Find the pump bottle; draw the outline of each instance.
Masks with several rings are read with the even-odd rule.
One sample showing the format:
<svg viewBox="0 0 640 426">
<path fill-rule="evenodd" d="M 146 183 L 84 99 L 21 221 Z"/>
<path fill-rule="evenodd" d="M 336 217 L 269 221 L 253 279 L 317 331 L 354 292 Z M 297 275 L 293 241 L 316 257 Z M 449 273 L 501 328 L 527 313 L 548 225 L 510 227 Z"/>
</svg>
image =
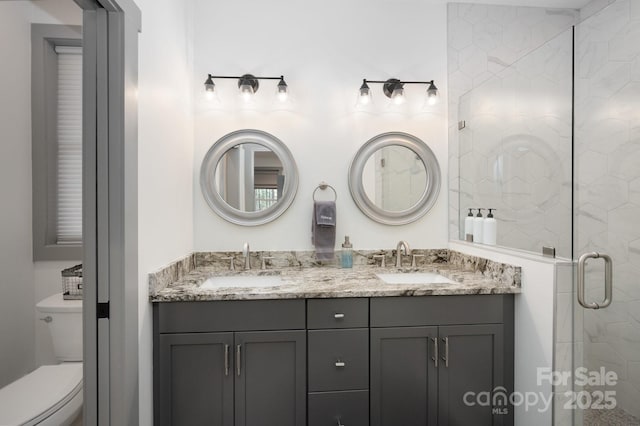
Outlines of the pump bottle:
<svg viewBox="0 0 640 426">
<path fill-rule="evenodd" d="M 479 243 L 483 243 L 484 218 L 482 215 L 481 211 L 486 209 L 478 208 L 478 212 L 476 216 L 473 220 L 474 225 L 473 228 L 473 241 Z"/>
<path fill-rule="evenodd" d="M 484 220 L 483 233 L 483 243 L 489 245 L 496 245 L 497 235 L 497 222 L 493 214 L 494 208 L 488 208 L 489 212 L 486 219 Z"/>
<path fill-rule="evenodd" d="M 465 240 L 470 242 L 473 241 L 474 215 L 473 217 L 472 208 L 469 208 L 469 212 L 466 218 L 465 217 L 464 228 L 464 234 Z"/>
</svg>

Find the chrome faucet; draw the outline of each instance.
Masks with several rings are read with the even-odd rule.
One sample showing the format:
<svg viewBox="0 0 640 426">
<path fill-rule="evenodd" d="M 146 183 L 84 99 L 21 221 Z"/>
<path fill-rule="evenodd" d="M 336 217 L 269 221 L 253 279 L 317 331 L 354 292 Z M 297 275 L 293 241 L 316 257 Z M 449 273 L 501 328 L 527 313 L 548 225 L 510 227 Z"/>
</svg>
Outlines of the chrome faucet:
<svg viewBox="0 0 640 426">
<path fill-rule="evenodd" d="M 243 247 L 244 265 L 244 270 L 249 270 L 251 269 L 250 256 L 250 247 L 248 242 L 245 242 Z"/>
<path fill-rule="evenodd" d="M 404 249 L 406 255 L 411 255 L 411 250 L 408 243 L 406 241 L 402 240 L 398 242 L 396 249 L 396 268 L 401 268 L 402 266 L 402 250 L 404 247 Z"/>
</svg>

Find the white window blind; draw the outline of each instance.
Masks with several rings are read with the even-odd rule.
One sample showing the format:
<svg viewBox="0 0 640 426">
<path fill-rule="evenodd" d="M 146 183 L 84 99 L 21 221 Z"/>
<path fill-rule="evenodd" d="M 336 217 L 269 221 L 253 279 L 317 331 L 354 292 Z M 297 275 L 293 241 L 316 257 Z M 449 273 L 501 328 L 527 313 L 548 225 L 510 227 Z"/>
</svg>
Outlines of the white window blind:
<svg viewBox="0 0 640 426">
<path fill-rule="evenodd" d="M 58 90 L 57 109 L 57 217 L 57 244 L 82 244 L 82 51 L 80 47 L 56 46 L 58 78 L 57 86 Z"/>
</svg>

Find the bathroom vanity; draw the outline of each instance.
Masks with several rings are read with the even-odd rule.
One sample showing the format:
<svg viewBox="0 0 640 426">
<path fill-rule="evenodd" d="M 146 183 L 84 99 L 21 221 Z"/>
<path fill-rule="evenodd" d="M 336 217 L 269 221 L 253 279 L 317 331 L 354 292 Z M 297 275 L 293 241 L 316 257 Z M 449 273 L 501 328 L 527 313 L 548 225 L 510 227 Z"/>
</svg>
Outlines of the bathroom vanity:
<svg viewBox="0 0 640 426">
<path fill-rule="evenodd" d="M 261 274 L 281 276 L 279 286 L 199 289 L 206 277 L 230 275 L 218 269 L 199 267 L 152 296 L 154 317 L 154 399 L 156 424 L 243 426 L 288 425 L 295 426 L 436 425 L 459 424 L 490 425 L 513 425 L 511 406 L 480 406 L 474 396 L 479 392 L 492 392 L 495 388 L 513 389 L 513 299 L 520 286 L 501 282 L 455 265 L 441 264 L 435 269 L 457 281 L 441 283 L 387 283 L 380 279 L 380 267 L 359 266 L 349 270 L 316 267 L 234 273 L 254 283 Z M 425 267 L 400 270 L 404 274 L 421 274 Z"/>
</svg>

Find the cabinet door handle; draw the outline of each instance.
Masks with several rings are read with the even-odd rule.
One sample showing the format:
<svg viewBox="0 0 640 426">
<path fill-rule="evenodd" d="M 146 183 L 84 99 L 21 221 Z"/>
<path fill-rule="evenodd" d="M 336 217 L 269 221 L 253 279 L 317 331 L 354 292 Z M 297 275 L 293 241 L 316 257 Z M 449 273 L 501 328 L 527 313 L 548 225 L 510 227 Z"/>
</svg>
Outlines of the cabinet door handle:
<svg viewBox="0 0 640 426">
<path fill-rule="evenodd" d="M 341 423 L 341 419 L 339 416 L 337 419 L 337 426 L 345 426 L 345 425 Z"/>
<path fill-rule="evenodd" d="M 225 376 L 228 376 L 229 374 L 229 349 L 230 349 L 228 344 L 225 344 L 224 347 L 224 360 Z"/>
<path fill-rule="evenodd" d="M 442 356 L 442 359 L 445 363 L 445 367 L 449 367 L 449 342 L 448 337 L 446 337 L 442 339 L 445 344 L 445 354 L 443 358 Z"/>
<path fill-rule="evenodd" d="M 431 340 L 433 341 L 434 345 L 434 355 L 432 358 L 435 368 L 438 368 L 439 360 L 439 359 L 438 338 L 432 338 Z"/>
<path fill-rule="evenodd" d="M 335 313 L 334 316 L 335 319 L 343 319 L 345 316 L 345 314 L 343 313 Z"/>
<path fill-rule="evenodd" d="M 340 368 L 344 368 L 346 365 L 344 361 L 341 361 L 339 360 L 335 362 L 335 367 Z"/>
<path fill-rule="evenodd" d="M 237 345 L 236 350 L 236 362 L 237 372 L 237 376 L 240 376 L 241 374 L 241 345 Z"/>
</svg>

